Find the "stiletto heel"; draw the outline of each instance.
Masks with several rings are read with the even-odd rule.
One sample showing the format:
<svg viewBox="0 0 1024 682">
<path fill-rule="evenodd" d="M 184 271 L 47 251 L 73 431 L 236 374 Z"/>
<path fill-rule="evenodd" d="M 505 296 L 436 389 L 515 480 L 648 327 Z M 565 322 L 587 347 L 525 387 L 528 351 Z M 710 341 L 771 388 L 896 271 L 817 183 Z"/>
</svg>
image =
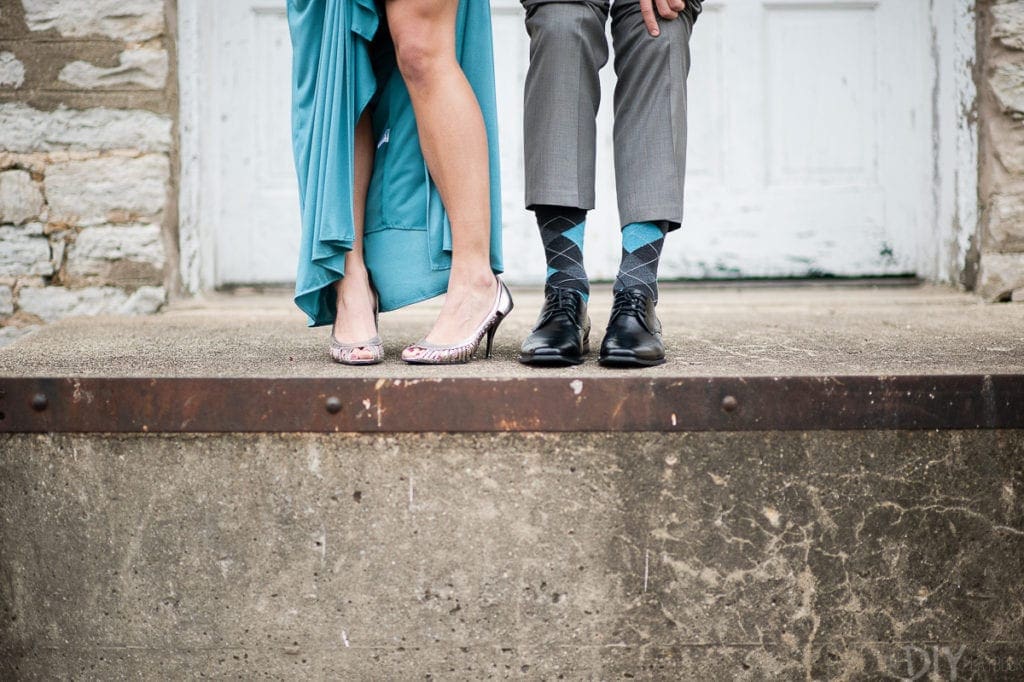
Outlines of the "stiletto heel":
<svg viewBox="0 0 1024 682">
<path fill-rule="evenodd" d="M 330 339 L 329 354 L 336 363 L 347 365 L 371 365 L 380 363 L 383 359 L 383 344 L 379 334 L 366 341 L 358 343 L 342 343 L 336 339 L 332 328 Z M 375 329 L 379 328 L 379 298 L 374 290 L 374 309 Z M 359 350 L 365 350 L 370 352 L 370 357 L 358 357 L 354 354 Z"/>
<path fill-rule="evenodd" d="M 497 278 L 498 288 L 495 302 L 482 323 L 469 338 L 459 343 L 448 345 L 438 345 L 424 341 L 408 346 L 403 352 L 403 360 L 410 364 L 427 364 L 434 365 L 467 363 L 472 359 L 486 334 L 485 357 L 490 359 L 494 337 L 498 327 L 511 311 L 514 305 L 509 290 L 501 280 Z"/>
<path fill-rule="evenodd" d="M 499 317 L 495 322 L 496 323 L 487 330 L 487 339 L 485 353 L 485 359 L 490 359 L 492 356 L 492 350 L 493 340 L 498 327 L 503 317 Z"/>
</svg>

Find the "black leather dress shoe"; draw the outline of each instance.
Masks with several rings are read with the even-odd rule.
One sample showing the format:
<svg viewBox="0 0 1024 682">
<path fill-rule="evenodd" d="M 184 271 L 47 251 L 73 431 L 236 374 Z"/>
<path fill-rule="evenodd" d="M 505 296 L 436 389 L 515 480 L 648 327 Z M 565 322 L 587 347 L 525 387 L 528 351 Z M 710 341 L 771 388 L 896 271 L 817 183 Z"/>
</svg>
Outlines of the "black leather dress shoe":
<svg viewBox="0 0 1024 682">
<path fill-rule="evenodd" d="M 531 365 L 573 365 L 582 363 L 589 350 L 590 321 L 587 312 L 587 306 L 581 293 L 572 289 L 551 287 L 547 292 L 545 303 L 537 322 L 531 333 L 522 344 L 520 362 Z"/>
<path fill-rule="evenodd" d="M 617 367 L 647 367 L 664 364 L 665 356 L 661 325 L 655 313 L 655 302 L 643 289 L 633 288 L 615 293 L 609 324 L 600 349 L 599 362 L 602 366 Z"/>
</svg>

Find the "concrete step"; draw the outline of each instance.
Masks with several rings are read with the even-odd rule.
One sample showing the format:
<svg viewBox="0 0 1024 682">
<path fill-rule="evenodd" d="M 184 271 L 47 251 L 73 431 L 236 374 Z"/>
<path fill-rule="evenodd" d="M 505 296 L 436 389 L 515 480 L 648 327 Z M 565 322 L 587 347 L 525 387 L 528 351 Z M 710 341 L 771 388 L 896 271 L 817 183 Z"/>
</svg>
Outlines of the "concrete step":
<svg viewBox="0 0 1024 682">
<path fill-rule="evenodd" d="M 1024 665 L 1024 371 L 1024 306 L 988 306 L 943 289 L 668 288 L 660 305 L 671 359 L 665 367 L 629 372 L 603 370 L 594 363 L 562 370 L 531 370 L 515 363 L 515 351 L 540 303 L 539 291 L 517 291 L 517 310 L 500 335 L 498 358 L 453 368 L 409 367 L 394 359 L 431 324 L 436 302 L 382 318 L 390 362 L 373 368 L 341 368 L 325 358 L 325 329 L 307 330 L 284 296 L 224 296 L 177 307 L 155 318 L 67 320 L 0 350 L 0 673 L 3 679 L 622 679 L 695 680 L 762 679 L 1019 679 Z M 610 301 L 598 293 L 591 308 L 599 329 Z"/>
<path fill-rule="evenodd" d="M 516 292 L 520 304 L 500 332 L 496 359 L 451 367 L 408 366 L 397 359 L 403 346 L 421 337 L 437 313 L 437 302 L 383 316 L 382 329 L 390 359 L 385 364 L 364 368 L 341 367 L 326 359 L 326 329 L 307 329 L 286 296 L 225 296 L 181 306 L 153 318 L 91 318 L 60 322 L 0 351 L 0 431 L 267 431 L 585 431 L 1024 427 L 1024 306 L 982 306 L 972 298 L 936 288 L 823 289 L 819 288 L 720 289 L 665 287 L 659 309 L 667 331 L 668 364 L 641 371 L 607 370 L 592 361 L 578 367 L 548 370 L 523 367 L 514 360 L 542 300 L 539 291 Z M 598 293 L 591 306 L 598 331 L 609 306 L 608 296 Z"/>
<path fill-rule="evenodd" d="M 658 311 L 666 329 L 667 365 L 629 374 L 648 377 L 998 374 L 1024 371 L 1024 305 L 983 305 L 976 298 L 940 287 L 748 287 L 716 288 L 663 285 Z M 177 303 L 162 315 L 134 318 L 75 318 L 50 325 L 0 350 L 0 376 L 153 377 L 267 377 L 456 378 L 469 377 L 534 378 L 540 376 L 592 377 L 621 376 L 621 372 L 599 368 L 595 359 L 573 369 L 551 370 L 524 367 L 515 362 L 519 345 L 531 327 L 543 301 L 540 290 L 513 288 L 516 306 L 496 337 L 495 360 L 441 368 L 405 365 L 398 359 L 402 348 L 425 335 L 440 309 L 439 299 L 381 316 L 381 329 L 388 359 L 384 364 L 365 368 L 342 367 L 327 361 L 327 328 L 309 329 L 286 293 L 262 295 L 214 295 L 202 300 Z M 604 288 L 595 291 L 589 304 L 597 342 L 606 322 L 612 298 Z"/>
</svg>

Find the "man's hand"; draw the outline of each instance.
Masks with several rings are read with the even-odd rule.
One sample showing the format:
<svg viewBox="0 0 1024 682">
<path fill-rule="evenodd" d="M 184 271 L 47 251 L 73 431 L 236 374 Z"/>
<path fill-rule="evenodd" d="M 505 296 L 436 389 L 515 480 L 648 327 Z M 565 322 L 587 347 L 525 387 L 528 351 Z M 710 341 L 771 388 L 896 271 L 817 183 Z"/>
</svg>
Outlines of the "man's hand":
<svg viewBox="0 0 1024 682">
<path fill-rule="evenodd" d="M 657 8 L 657 14 L 667 20 L 675 20 L 679 15 L 679 13 L 685 10 L 686 6 L 685 0 L 639 0 L 639 2 L 644 22 L 651 36 L 658 36 L 660 32 L 658 25 L 657 17 L 655 13 L 655 5 Z"/>
</svg>

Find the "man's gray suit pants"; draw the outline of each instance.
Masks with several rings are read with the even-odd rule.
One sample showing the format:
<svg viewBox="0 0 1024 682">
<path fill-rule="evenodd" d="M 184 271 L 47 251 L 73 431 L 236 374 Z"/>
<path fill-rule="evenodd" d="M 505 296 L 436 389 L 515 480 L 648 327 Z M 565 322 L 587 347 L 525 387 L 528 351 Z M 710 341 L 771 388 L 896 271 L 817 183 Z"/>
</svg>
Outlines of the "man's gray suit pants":
<svg viewBox="0 0 1024 682">
<path fill-rule="evenodd" d="M 527 206 L 548 205 L 593 209 L 595 202 L 596 116 L 601 96 L 599 71 L 609 59 L 605 28 L 608 12 L 606 3 L 593 0 L 524 0 L 527 30 L 530 37 L 530 64 L 526 82 L 524 126 Z M 676 21 L 659 20 L 661 35 L 650 37 L 643 22 L 638 0 L 617 0 L 612 7 L 612 42 L 617 83 L 614 95 L 614 157 L 620 224 L 664 220 L 681 224 L 683 213 L 687 108 L 686 81 L 690 63 L 689 44 L 694 18 L 685 11 Z"/>
</svg>

